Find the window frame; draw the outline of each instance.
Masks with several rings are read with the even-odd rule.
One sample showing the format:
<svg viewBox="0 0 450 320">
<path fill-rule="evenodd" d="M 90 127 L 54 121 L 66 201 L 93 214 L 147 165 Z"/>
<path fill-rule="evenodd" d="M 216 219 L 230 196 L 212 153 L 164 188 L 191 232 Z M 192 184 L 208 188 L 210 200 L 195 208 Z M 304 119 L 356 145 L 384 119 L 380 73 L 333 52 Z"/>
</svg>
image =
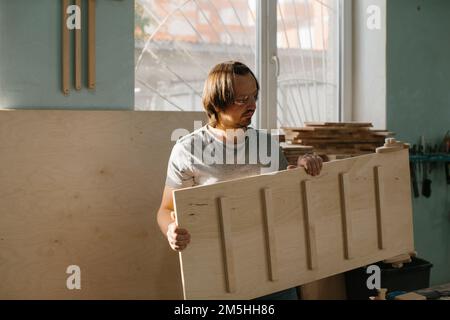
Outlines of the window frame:
<svg viewBox="0 0 450 320">
<path fill-rule="evenodd" d="M 257 47 L 255 64 L 257 67 L 256 74 L 260 81 L 261 88 L 260 93 L 259 103 L 256 114 L 256 119 L 253 125 L 260 129 L 279 129 L 277 125 L 277 114 L 278 108 L 269 106 L 277 106 L 277 95 L 278 87 L 277 78 L 279 74 L 279 62 L 277 50 L 277 1 L 273 1 L 257 0 Z M 339 88 L 336 102 L 338 110 L 338 121 L 343 122 L 347 122 L 352 120 L 352 20 L 352 0 L 339 0 L 338 7 L 339 7 L 338 30 L 335 31 L 338 38 L 339 48 L 339 54 L 337 67 L 338 83 Z"/>
<path fill-rule="evenodd" d="M 273 129 L 278 129 L 278 78 L 280 70 L 280 66 L 277 49 L 277 11 L 277 6 L 278 0 L 271 1 L 261 0 L 255 0 L 256 10 L 256 33 L 255 72 L 260 84 L 260 92 L 255 117 L 253 118 L 252 125 L 257 128 L 270 130 Z M 338 0 L 338 5 L 337 30 L 332 31 L 337 39 L 338 47 L 338 62 L 336 66 L 337 83 L 338 87 L 336 98 L 337 117 L 337 121 L 346 122 L 351 121 L 353 117 L 353 79 L 352 75 L 353 69 L 353 7 L 352 0 Z"/>
<path fill-rule="evenodd" d="M 339 116 L 339 122 L 349 122 L 353 120 L 353 76 L 352 78 L 353 70 L 353 5 L 351 0 L 340 0 L 339 29 L 340 55 L 340 61 L 338 73 L 340 75 L 339 80 Z"/>
</svg>

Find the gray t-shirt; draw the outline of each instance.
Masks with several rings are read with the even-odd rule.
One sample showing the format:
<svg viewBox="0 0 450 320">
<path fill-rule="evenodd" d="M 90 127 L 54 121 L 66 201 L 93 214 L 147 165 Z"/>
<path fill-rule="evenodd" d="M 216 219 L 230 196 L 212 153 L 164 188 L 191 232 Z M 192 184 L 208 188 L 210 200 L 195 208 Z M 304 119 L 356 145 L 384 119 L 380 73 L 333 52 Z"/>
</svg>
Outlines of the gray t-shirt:
<svg viewBox="0 0 450 320">
<path fill-rule="evenodd" d="M 277 140 L 264 130 L 256 130 L 250 127 L 235 139 L 227 139 L 232 143 L 224 143 L 224 140 L 217 136 L 217 130 L 207 125 L 179 139 L 173 148 L 169 160 L 167 172 L 166 185 L 175 189 L 204 185 L 279 171 L 286 170 L 288 165 Z"/>
</svg>

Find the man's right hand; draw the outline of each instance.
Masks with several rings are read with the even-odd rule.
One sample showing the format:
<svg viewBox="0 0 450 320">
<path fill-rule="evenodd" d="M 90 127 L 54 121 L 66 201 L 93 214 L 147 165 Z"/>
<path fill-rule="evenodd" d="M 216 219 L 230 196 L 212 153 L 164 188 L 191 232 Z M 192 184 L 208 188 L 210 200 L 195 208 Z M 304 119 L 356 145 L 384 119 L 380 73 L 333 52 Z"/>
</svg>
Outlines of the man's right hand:
<svg viewBox="0 0 450 320">
<path fill-rule="evenodd" d="M 181 251 L 185 249 L 190 242 L 190 235 L 188 231 L 184 229 L 179 228 L 176 223 L 177 222 L 173 222 L 168 225 L 167 237 L 170 247 L 175 251 Z"/>
</svg>

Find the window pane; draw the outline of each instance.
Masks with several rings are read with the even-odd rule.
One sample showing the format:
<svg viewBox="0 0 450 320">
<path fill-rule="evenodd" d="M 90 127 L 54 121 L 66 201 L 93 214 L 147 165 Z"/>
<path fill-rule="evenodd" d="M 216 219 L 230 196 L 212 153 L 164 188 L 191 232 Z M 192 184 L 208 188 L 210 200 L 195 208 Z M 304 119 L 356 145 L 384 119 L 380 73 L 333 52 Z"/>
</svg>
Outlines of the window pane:
<svg viewBox="0 0 450 320">
<path fill-rule="evenodd" d="M 277 7 L 277 38 L 278 54 L 280 61 L 280 74 L 278 78 L 278 126 L 302 126 L 307 121 L 338 121 L 339 117 L 338 95 L 339 91 L 339 76 L 338 72 L 339 62 L 339 0 L 278 0 Z"/>
<path fill-rule="evenodd" d="M 256 29 L 256 0 L 136 0 L 135 33 L 135 55 L 136 63 L 135 106 L 136 110 L 158 110 L 203 111 L 201 97 L 204 83 L 208 72 L 215 64 L 229 60 L 235 60 L 242 61 L 255 71 Z"/>
</svg>

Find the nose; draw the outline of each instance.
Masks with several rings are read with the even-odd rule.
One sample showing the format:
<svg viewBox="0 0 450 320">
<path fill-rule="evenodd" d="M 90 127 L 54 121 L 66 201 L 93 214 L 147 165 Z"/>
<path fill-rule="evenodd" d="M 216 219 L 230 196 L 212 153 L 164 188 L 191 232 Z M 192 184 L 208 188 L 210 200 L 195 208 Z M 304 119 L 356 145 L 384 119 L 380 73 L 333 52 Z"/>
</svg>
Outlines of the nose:
<svg viewBox="0 0 450 320">
<path fill-rule="evenodd" d="M 253 97 L 249 97 L 248 108 L 249 109 L 255 109 L 256 107 L 256 102 L 257 98 Z"/>
<path fill-rule="evenodd" d="M 251 104 L 247 105 L 246 110 L 246 112 L 254 112 L 256 108 L 256 102 L 254 103 L 249 103 Z"/>
</svg>

